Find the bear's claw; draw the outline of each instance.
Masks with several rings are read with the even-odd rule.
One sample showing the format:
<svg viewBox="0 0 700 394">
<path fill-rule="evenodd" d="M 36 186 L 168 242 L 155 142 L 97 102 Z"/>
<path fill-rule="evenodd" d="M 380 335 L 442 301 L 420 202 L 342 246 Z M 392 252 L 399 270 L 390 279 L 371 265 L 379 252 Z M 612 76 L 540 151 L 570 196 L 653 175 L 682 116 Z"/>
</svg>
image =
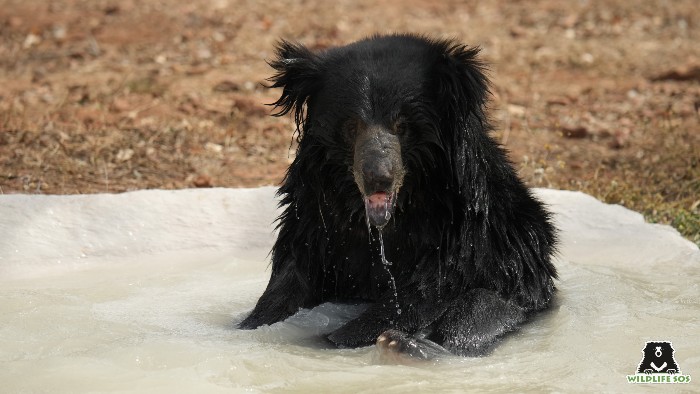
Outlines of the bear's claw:
<svg viewBox="0 0 700 394">
<path fill-rule="evenodd" d="M 387 330 L 377 338 L 376 345 L 381 360 L 386 362 L 403 364 L 407 362 L 423 360 L 432 360 L 439 356 L 442 356 L 450 354 L 447 350 L 435 343 L 427 339 L 411 337 L 405 333 L 397 330 Z"/>
</svg>

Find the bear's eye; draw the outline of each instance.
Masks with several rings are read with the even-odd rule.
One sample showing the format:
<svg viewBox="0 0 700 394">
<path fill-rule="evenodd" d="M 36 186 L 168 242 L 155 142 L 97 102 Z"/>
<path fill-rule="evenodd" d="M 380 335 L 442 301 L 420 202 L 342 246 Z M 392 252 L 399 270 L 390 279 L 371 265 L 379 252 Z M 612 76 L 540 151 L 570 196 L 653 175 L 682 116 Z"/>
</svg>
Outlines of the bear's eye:
<svg viewBox="0 0 700 394">
<path fill-rule="evenodd" d="M 358 128 L 358 121 L 355 119 L 350 119 L 346 121 L 345 121 L 342 126 L 342 133 L 345 138 L 349 141 L 353 141 L 356 136 Z"/>
<path fill-rule="evenodd" d="M 401 135 L 405 133 L 407 129 L 407 121 L 405 117 L 401 116 L 400 115 L 393 123 L 391 128 L 390 129 L 390 133 L 396 135 Z"/>
</svg>

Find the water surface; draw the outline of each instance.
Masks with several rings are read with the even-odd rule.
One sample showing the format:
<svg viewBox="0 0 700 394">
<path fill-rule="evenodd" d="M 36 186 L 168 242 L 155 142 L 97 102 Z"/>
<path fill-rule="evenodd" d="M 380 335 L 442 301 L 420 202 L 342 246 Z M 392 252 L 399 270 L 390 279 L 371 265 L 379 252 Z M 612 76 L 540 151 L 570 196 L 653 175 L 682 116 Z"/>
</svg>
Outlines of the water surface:
<svg viewBox="0 0 700 394">
<path fill-rule="evenodd" d="M 637 214 L 601 203 L 578 193 L 539 191 L 557 213 L 557 221 L 564 232 L 557 264 L 560 275 L 557 297 L 550 311 L 539 315 L 517 333 L 507 336 L 489 357 L 447 359 L 435 364 L 383 365 L 373 347 L 345 350 L 329 349 L 318 338 L 359 313 L 363 306 L 345 307 L 328 304 L 298 314 L 284 322 L 248 332 L 234 329 L 263 291 L 269 276 L 266 254 L 273 235 L 270 224 L 275 212 L 271 189 L 244 192 L 226 190 L 179 193 L 154 192 L 75 200 L 54 198 L 38 199 L 2 196 L 0 214 L 7 218 L 0 227 L 0 271 L 0 380 L 3 392 L 106 392 L 119 391 L 164 392 L 369 392 L 398 393 L 420 391 L 532 391 L 629 390 L 625 375 L 634 374 L 646 340 L 672 340 L 677 361 L 683 373 L 700 379 L 700 252 L 671 229 L 643 223 Z M 238 231 L 236 244 L 230 242 L 231 227 L 266 228 L 264 232 Z M 54 237 L 50 248 L 34 247 L 32 237 Z M 81 215 L 111 219 L 100 223 L 80 219 Z M 123 244 L 102 237 L 125 233 Z M 119 215 L 119 208 L 128 204 L 132 213 Z M 26 218 L 30 206 L 38 214 Z M 694 381 L 682 389 L 698 389 Z M 57 227 L 49 225 L 57 215 Z"/>
</svg>

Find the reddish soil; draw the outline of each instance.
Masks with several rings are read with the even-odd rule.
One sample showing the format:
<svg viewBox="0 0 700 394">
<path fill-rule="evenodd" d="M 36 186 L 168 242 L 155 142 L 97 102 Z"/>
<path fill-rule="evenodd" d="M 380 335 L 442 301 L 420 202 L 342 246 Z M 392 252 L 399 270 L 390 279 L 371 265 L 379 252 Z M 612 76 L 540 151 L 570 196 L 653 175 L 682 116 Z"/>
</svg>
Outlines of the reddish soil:
<svg viewBox="0 0 700 394">
<path fill-rule="evenodd" d="M 500 141 L 510 150 L 512 160 L 529 185 L 586 191 L 603 200 L 621 204 L 645 213 L 652 220 L 671 223 L 689 237 L 700 243 L 700 8 L 695 0 L 631 2 L 623 0 L 564 2 L 555 0 L 470 2 L 417 0 L 401 1 L 283 1 L 261 2 L 231 0 L 193 1 L 77 0 L 0 0 L 0 193 L 45 193 L 58 194 L 116 192 L 145 188 L 230 187 L 277 184 L 294 154 L 293 125 L 289 118 L 269 116 L 270 106 L 279 92 L 262 87 L 272 72 L 265 62 L 273 56 L 274 43 L 281 38 L 299 41 L 315 49 L 341 45 L 377 32 L 416 32 L 478 45 L 490 66 L 493 92 L 491 111 Z"/>
</svg>

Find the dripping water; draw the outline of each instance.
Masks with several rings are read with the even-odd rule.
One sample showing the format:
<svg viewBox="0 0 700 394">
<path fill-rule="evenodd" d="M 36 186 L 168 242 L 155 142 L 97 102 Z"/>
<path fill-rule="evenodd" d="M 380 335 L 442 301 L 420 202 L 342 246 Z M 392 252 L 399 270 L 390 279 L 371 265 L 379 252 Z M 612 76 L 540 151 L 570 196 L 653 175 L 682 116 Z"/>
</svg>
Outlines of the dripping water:
<svg viewBox="0 0 700 394">
<path fill-rule="evenodd" d="M 398 301 L 398 293 L 394 276 L 391 272 L 390 267 L 393 264 L 386 259 L 383 237 L 383 229 L 384 225 L 380 226 L 375 226 L 379 236 L 381 261 L 383 267 L 390 279 L 388 283 L 393 293 L 393 299 L 397 314 L 400 315 L 402 311 Z M 365 209 L 367 214 L 365 216 L 370 246 L 372 243 L 373 237 L 372 230 L 372 226 L 369 219 L 369 200 L 365 198 Z M 389 205 L 396 202 L 391 200 L 393 199 L 388 194 L 384 202 L 385 206 L 385 218 L 387 222 L 391 218 L 391 214 Z"/>
<path fill-rule="evenodd" d="M 395 305 L 397 314 L 401 314 L 402 311 L 398 302 L 398 296 L 397 289 L 394 277 L 389 267 L 393 264 L 387 260 L 385 256 L 384 244 L 383 239 L 382 230 L 378 229 L 379 238 L 380 244 L 380 252 L 383 266 L 388 275 L 390 279 L 389 284 L 393 292 L 394 300 Z"/>
<path fill-rule="evenodd" d="M 372 230 L 368 214 L 365 215 L 365 216 L 367 228 L 368 230 L 368 234 L 370 245 L 372 241 Z M 381 230 L 379 230 L 380 234 L 381 236 Z"/>
</svg>

